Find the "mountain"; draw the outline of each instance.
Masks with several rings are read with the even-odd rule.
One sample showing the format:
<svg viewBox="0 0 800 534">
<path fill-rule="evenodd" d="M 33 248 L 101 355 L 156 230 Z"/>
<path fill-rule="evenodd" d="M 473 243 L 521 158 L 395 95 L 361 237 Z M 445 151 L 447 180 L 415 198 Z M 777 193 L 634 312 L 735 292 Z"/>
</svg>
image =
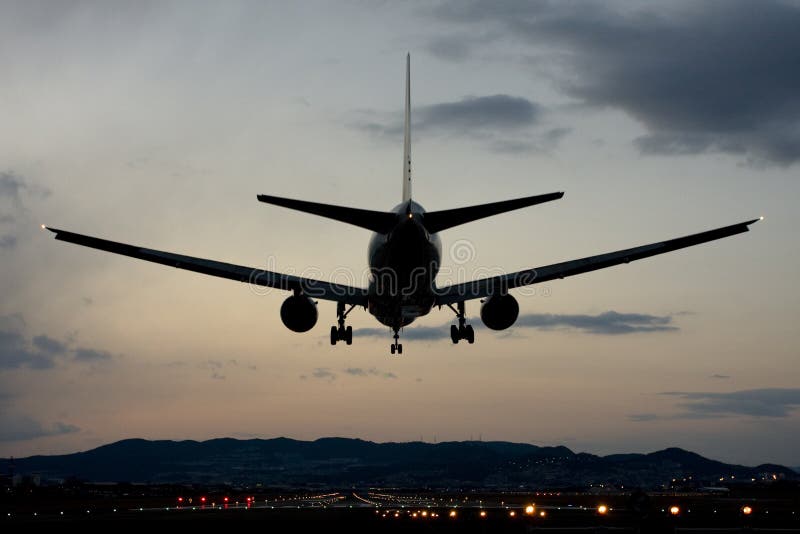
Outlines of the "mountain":
<svg viewBox="0 0 800 534">
<path fill-rule="evenodd" d="M 583 487 L 595 484 L 653 487 L 690 477 L 697 484 L 707 481 L 716 485 L 721 477 L 745 480 L 769 478 L 796 479 L 798 474 L 786 467 L 771 465 L 749 467 L 722 463 L 679 448 L 670 448 L 648 454 L 621 454 L 602 457 L 585 453 L 576 453 L 565 447 L 546 447 L 508 442 L 378 443 L 348 438 L 324 438 L 313 441 L 300 441 L 286 438 L 241 440 L 224 438 L 205 441 L 151 441 L 140 439 L 124 440 L 79 453 L 54 456 L 35 456 L 13 460 L 13 469 L 20 474 L 40 474 L 42 479 L 76 478 L 88 481 L 117 481 L 163 483 L 238 484 L 261 484 L 266 487 L 340 486 L 363 485 L 403 487 L 462 487 L 531 488 Z M 0 466 L 7 472 L 12 465 Z"/>
</svg>

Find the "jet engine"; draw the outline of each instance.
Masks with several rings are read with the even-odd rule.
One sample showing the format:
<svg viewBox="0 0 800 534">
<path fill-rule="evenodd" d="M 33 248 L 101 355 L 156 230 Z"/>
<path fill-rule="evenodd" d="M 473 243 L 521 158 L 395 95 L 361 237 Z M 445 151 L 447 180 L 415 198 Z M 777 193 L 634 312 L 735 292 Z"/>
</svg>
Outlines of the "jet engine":
<svg viewBox="0 0 800 534">
<path fill-rule="evenodd" d="M 318 317 L 318 313 L 316 303 L 311 299 L 303 295 L 292 295 L 283 302 L 280 311 L 281 320 L 286 327 L 295 332 L 305 332 L 309 330 L 316 324 Z"/>
<path fill-rule="evenodd" d="M 482 302 L 480 313 L 481 320 L 489 329 L 496 330 L 503 330 L 508 328 L 513 325 L 517 318 L 519 313 L 519 306 L 516 300 L 513 296 L 507 294 L 505 295 L 493 295 Z"/>
</svg>

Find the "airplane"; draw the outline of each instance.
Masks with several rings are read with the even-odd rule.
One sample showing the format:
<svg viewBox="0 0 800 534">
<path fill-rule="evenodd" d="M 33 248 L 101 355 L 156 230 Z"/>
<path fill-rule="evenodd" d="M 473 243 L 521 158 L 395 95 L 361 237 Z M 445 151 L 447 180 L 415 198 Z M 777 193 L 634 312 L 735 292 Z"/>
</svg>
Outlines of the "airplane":
<svg viewBox="0 0 800 534">
<path fill-rule="evenodd" d="M 295 332 L 306 332 L 313 328 L 318 320 L 317 299 L 336 302 L 337 324 L 330 328 L 331 346 L 340 341 L 352 344 L 353 328 L 345 323 L 353 308 L 362 307 L 393 332 L 390 354 L 402 354 L 403 347 L 399 340 L 399 332 L 418 318 L 426 315 L 434 308 L 449 307 L 455 314 L 457 323 L 450 326 L 451 341 L 455 344 L 462 340 L 474 343 L 474 329 L 467 321 L 465 302 L 481 299 L 480 317 L 485 326 L 492 330 L 503 330 L 513 326 L 519 314 L 519 304 L 509 290 L 619 265 L 749 231 L 749 226 L 763 217 L 682 237 L 617 251 L 437 288 L 435 281 L 441 261 L 442 249 L 439 232 L 476 220 L 563 198 L 562 191 L 472 206 L 429 212 L 412 198 L 410 98 L 410 53 L 406 63 L 403 169 L 402 174 L 402 201 L 389 211 L 376 211 L 259 194 L 256 198 L 262 202 L 327 218 L 357 226 L 373 232 L 368 248 L 370 279 L 367 288 L 356 287 L 151 249 L 107 240 L 41 225 L 55 234 L 55 239 L 190 271 L 292 292 L 281 305 L 280 316 L 284 326 Z"/>
</svg>

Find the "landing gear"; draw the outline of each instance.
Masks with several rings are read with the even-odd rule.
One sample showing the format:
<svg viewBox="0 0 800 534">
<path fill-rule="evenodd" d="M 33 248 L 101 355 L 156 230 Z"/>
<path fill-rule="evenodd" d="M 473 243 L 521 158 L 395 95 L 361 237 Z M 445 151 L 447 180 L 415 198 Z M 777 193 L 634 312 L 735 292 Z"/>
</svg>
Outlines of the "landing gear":
<svg viewBox="0 0 800 534">
<path fill-rule="evenodd" d="M 456 344 L 461 340 L 465 340 L 470 344 L 474 344 L 474 330 L 472 326 L 466 324 L 465 311 L 465 306 L 464 302 L 459 302 L 457 305 L 457 310 L 448 304 L 448 305 L 456 314 L 458 321 L 458 326 L 454 325 L 451 325 L 450 333 L 452 342 Z"/>
<path fill-rule="evenodd" d="M 352 326 L 345 326 L 345 320 L 347 316 L 356 306 L 351 304 L 350 308 L 345 311 L 345 305 L 342 301 L 337 304 L 337 325 L 332 326 L 330 332 L 330 339 L 331 345 L 336 345 L 338 341 L 344 341 L 348 345 L 352 345 Z"/>
<path fill-rule="evenodd" d="M 402 354 L 403 347 L 401 343 L 398 342 L 399 336 L 398 329 L 394 327 L 394 343 L 390 347 L 390 351 L 393 356 L 396 352 L 398 355 Z"/>
</svg>

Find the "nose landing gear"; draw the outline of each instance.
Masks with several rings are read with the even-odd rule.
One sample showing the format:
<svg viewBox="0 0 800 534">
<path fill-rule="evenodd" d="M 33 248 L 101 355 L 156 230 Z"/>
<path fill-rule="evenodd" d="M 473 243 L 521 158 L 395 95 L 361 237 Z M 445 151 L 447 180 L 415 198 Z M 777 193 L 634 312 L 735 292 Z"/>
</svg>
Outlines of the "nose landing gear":
<svg viewBox="0 0 800 534">
<path fill-rule="evenodd" d="M 458 321 L 458 326 L 454 325 L 451 325 L 450 333 L 452 342 L 456 344 L 461 340 L 465 340 L 470 344 L 474 344 L 474 330 L 472 326 L 466 324 L 465 309 L 465 304 L 463 301 L 457 303 L 457 311 L 452 305 L 448 304 L 448 305 L 456 314 Z"/>
<path fill-rule="evenodd" d="M 337 325 L 332 326 L 330 332 L 330 339 L 331 345 L 336 345 L 338 341 L 343 341 L 348 345 L 352 345 L 352 326 L 345 326 L 345 320 L 347 316 L 356 306 L 351 304 L 350 308 L 345 311 L 345 304 L 342 302 L 337 302 Z"/>
<path fill-rule="evenodd" d="M 393 328 L 394 334 L 394 343 L 390 347 L 390 352 L 394 355 L 395 353 L 399 355 L 402 354 L 403 347 L 401 343 L 398 342 L 399 338 L 398 328 Z"/>
</svg>

